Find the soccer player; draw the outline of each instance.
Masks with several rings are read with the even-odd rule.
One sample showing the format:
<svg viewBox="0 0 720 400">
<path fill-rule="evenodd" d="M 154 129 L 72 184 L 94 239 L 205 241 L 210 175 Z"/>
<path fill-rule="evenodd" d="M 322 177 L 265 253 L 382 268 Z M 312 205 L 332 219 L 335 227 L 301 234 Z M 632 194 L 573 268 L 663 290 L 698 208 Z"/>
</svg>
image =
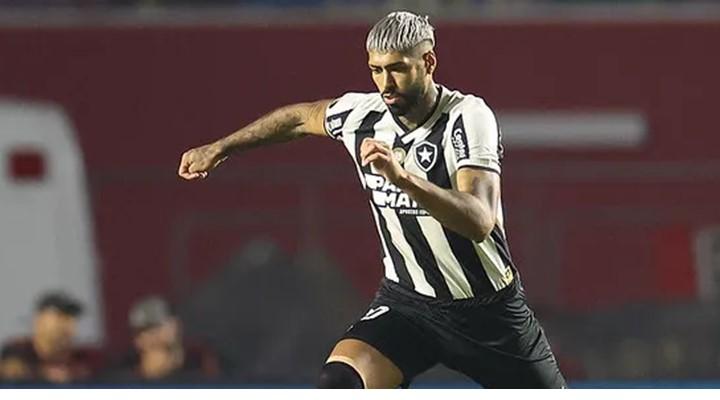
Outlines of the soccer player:
<svg viewBox="0 0 720 400">
<path fill-rule="evenodd" d="M 415 376 L 439 363 L 461 372 L 487 388 L 565 388 L 565 382 L 543 331 L 529 307 L 506 242 L 500 193 L 502 149 L 500 131 L 493 113 L 482 98 L 452 90 L 434 82 L 433 75 L 439 63 L 434 50 L 434 29 L 426 18 L 407 12 L 392 12 L 374 25 L 367 38 L 368 65 L 378 93 L 347 93 L 339 98 L 291 105 L 277 109 L 227 137 L 183 153 L 178 174 L 188 180 L 204 178 L 231 154 L 261 145 L 287 141 L 308 135 L 327 136 L 342 143 L 354 160 L 361 183 L 366 190 L 382 246 L 385 277 L 366 314 L 357 320 L 336 344 L 321 371 L 318 388 L 378 388 L 407 387 Z"/>
</svg>

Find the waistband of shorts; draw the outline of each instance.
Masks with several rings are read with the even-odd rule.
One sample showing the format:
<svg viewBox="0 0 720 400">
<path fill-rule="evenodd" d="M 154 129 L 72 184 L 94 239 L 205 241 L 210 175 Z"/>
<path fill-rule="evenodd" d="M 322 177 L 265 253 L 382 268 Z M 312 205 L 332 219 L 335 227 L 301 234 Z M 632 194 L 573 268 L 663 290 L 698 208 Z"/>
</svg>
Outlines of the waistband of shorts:
<svg viewBox="0 0 720 400">
<path fill-rule="evenodd" d="M 388 293 L 391 295 L 398 295 L 413 301 L 434 305 L 470 306 L 479 305 L 489 305 L 509 298 L 515 295 L 523 289 L 519 282 L 519 278 L 517 275 L 509 285 L 496 292 L 489 293 L 485 293 L 475 297 L 463 299 L 440 299 L 422 294 L 386 278 L 382 279 L 379 292 L 382 294 Z"/>
</svg>

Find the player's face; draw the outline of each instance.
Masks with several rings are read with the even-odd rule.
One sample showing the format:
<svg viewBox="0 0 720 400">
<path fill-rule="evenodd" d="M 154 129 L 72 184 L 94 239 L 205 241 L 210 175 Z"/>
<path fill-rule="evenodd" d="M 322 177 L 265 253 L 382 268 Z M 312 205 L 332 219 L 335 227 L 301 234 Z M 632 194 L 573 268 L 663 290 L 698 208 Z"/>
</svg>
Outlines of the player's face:
<svg viewBox="0 0 720 400">
<path fill-rule="evenodd" d="M 373 80 L 382 96 L 385 103 L 394 115 L 404 115 L 416 105 L 417 105 L 426 89 L 428 82 L 428 74 L 423 58 L 397 52 L 382 53 L 368 52 L 369 58 L 368 64 L 371 71 Z"/>
</svg>

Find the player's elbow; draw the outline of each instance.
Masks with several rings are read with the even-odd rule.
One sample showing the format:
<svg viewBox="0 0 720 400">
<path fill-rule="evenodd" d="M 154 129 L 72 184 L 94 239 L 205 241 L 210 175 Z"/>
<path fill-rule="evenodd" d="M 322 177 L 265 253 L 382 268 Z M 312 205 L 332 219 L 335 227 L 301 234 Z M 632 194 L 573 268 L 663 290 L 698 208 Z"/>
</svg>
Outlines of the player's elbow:
<svg viewBox="0 0 720 400">
<path fill-rule="evenodd" d="M 491 232 L 494 227 L 494 223 L 493 223 L 488 220 L 478 220 L 473 225 L 468 235 L 470 239 L 476 242 L 482 242 L 488 237 L 489 237 Z"/>
<path fill-rule="evenodd" d="M 479 243 L 480 243 L 487 239 L 490 235 L 491 230 L 486 230 L 482 229 L 471 233 L 469 238 L 473 241 Z"/>
<path fill-rule="evenodd" d="M 470 223 L 468 227 L 468 237 L 475 242 L 482 242 L 490 235 L 495 226 L 496 222 L 495 211 L 493 207 L 489 207 L 485 204 L 479 202 L 474 204 L 476 205 L 468 210 L 470 218 L 467 219 Z"/>
</svg>

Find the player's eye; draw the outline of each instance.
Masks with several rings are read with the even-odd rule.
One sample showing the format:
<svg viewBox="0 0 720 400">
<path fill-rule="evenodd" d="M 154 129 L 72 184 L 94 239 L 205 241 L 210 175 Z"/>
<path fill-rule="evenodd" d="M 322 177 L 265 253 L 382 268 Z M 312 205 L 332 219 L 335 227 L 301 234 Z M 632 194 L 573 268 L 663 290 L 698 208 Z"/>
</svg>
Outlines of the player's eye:
<svg viewBox="0 0 720 400">
<path fill-rule="evenodd" d="M 371 67 L 370 69 L 373 74 L 378 74 L 382 72 L 382 69 L 380 68 Z"/>
<path fill-rule="evenodd" d="M 406 64 L 397 64 L 392 67 L 392 71 L 395 72 L 404 73 L 409 71 L 410 70 L 410 66 Z"/>
</svg>

